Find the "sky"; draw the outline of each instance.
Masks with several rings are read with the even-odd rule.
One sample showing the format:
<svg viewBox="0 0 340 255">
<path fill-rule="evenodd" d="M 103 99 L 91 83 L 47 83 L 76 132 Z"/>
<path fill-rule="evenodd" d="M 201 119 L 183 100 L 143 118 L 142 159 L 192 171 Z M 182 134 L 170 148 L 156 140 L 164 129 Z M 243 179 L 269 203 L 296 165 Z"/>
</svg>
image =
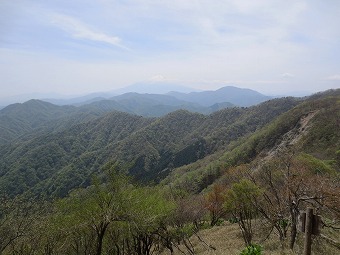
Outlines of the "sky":
<svg viewBox="0 0 340 255">
<path fill-rule="evenodd" d="M 0 0 L 0 99 L 20 94 L 47 94 L 78 95 L 101 91 L 110 91 L 140 82 L 161 82 L 174 83 L 202 90 L 213 90 L 228 85 L 253 89 L 266 94 L 281 94 L 315 92 L 340 87 L 340 0 L 156 0 Z"/>
</svg>

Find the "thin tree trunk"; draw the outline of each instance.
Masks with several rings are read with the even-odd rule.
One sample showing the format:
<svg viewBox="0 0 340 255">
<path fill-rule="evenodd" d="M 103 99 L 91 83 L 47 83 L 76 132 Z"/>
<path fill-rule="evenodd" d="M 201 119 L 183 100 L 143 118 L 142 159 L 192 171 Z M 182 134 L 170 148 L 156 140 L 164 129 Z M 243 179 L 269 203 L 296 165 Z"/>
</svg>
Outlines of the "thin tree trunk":
<svg viewBox="0 0 340 255">
<path fill-rule="evenodd" d="M 99 229 L 97 229 L 97 242 L 96 255 L 101 255 L 102 251 L 102 246 L 105 233 L 107 228 L 109 224 L 110 223 L 101 223 Z"/>
<path fill-rule="evenodd" d="M 297 233 L 297 209 L 294 203 L 292 203 L 290 210 L 291 214 L 291 218 L 292 222 L 291 229 L 290 241 L 289 246 L 291 250 L 293 250 L 296 239 Z"/>
</svg>

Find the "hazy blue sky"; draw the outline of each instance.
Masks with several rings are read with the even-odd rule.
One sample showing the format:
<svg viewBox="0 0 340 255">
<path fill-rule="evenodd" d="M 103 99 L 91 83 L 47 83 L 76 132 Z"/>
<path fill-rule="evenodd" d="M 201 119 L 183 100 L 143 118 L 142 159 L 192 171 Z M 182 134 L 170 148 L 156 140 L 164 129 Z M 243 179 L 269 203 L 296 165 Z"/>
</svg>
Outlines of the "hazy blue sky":
<svg viewBox="0 0 340 255">
<path fill-rule="evenodd" d="M 45 93 L 80 94 L 98 91 L 105 91 L 126 86 L 133 83 L 151 80 L 162 80 L 183 84 L 200 89 L 214 89 L 231 84 L 241 87 L 248 87 L 264 93 L 285 93 L 293 91 L 317 91 L 340 87 L 340 0 L 334 0 L 79 0 L 0 0 L 0 81 L 1 97 L 25 93 Z"/>
</svg>

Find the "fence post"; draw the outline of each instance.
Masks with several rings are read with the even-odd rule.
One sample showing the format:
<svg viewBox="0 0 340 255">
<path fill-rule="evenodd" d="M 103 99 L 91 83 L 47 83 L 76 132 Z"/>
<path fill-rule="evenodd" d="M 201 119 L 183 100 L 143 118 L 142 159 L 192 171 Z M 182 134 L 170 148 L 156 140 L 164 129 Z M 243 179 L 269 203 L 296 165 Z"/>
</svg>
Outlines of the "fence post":
<svg viewBox="0 0 340 255">
<path fill-rule="evenodd" d="M 305 225 L 305 231 L 304 250 L 304 255 L 311 255 L 312 232 L 313 230 L 313 208 L 307 208 L 306 212 Z"/>
</svg>

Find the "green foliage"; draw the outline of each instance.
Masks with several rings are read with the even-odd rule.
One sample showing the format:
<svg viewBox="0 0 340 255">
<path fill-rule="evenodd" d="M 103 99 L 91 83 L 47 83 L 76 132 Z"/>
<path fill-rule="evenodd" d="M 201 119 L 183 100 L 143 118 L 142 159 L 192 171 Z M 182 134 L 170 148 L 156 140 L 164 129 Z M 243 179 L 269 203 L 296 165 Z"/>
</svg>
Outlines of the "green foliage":
<svg viewBox="0 0 340 255">
<path fill-rule="evenodd" d="M 75 240 L 76 244 L 81 247 L 87 247 L 88 250 L 82 252 L 88 252 L 92 254 L 101 254 L 117 248 L 124 249 L 124 245 L 131 242 L 130 248 L 138 249 L 137 245 L 142 245 L 146 249 L 151 249 L 151 246 L 144 246 L 145 241 L 153 243 L 157 241 L 157 232 L 161 227 L 166 225 L 169 218 L 175 208 L 175 204 L 165 198 L 165 194 L 160 188 L 154 187 L 136 187 L 129 182 L 129 178 L 116 171 L 112 171 L 106 178 L 107 184 L 100 184 L 99 179 L 95 179 L 95 184 L 85 189 L 79 189 L 72 192 L 68 197 L 61 199 L 57 202 L 57 210 L 51 221 L 54 231 L 54 236 L 61 232 L 65 235 L 60 240 L 68 243 L 61 245 L 62 249 L 64 249 L 59 251 L 65 253 L 75 244 L 67 240 Z M 125 251 L 130 254 L 135 254 L 131 251 Z"/>
<path fill-rule="evenodd" d="M 260 245 L 256 244 L 252 244 L 248 246 L 239 254 L 242 255 L 261 255 L 262 253 L 262 247 Z"/>
<path fill-rule="evenodd" d="M 107 159 L 107 145 L 116 143 L 129 134 L 149 123 L 151 121 L 137 116 L 133 116 L 122 113 L 111 113 L 104 117 L 99 121 L 92 121 L 80 125 L 74 126 L 64 131 L 38 137 L 26 142 L 0 148 L 0 194 L 7 193 L 11 196 L 22 193 L 30 188 L 35 187 L 30 191 L 35 195 L 42 195 L 42 192 L 46 192 L 45 196 L 66 196 L 73 188 L 89 186 L 90 182 L 90 178 L 91 174 L 97 172 Z"/>
<path fill-rule="evenodd" d="M 240 229 L 244 240 L 246 245 L 250 245 L 252 243 L 253 233 L 254 229 L 253 228 L 252 222 L 257 213 L 257 209 L 254 204 L 257 198 L 263 193 L 261 189 L 256 185 L 252 182 L 246 179 L 243 179 L 238 182 L 233 184 L 230 190 L 226 191 L 226 199 L 224 204 L 226 211 L 231 213 L 234 218 L 237 218 Z"/>
<path fill-rule="evenodd" d="M 301 164 L 305 166 L 309 169 L 315 174 L 334 174 L 337 172 L 333 169 L 332 165 L 332 162 L 318 159 L 309 154 L 303 153 L 299 155 L 297 159 Z"/>
<path fill-rule="evenodd" d="M 0 254 L 30 254 L 31 246 L 37 245 L 35 238 L 39 239 L 41 238 L 36 237 L 45 231 L 45 233 L 50 230 L 41 229 L 41 224 L 45 219 L 46 214 L 50 213 L 49 208 L 50 204 L 40 201 L 27 200 L 19 197 L 12 199 L 8 197 L 0 197 Z M 27 253 L 19 253 L 18 249 L 27 251 Z"/>
<path fill-rule="evenodd" d="M 232 185 L 231 189 L 227 191 L 226 196 L 225 206 L 227 210 L 234 211 L 238 213 L 239 210 L 251 211 L 255 211 L 255 209 L 253 203 L 255 198 L 261 195 L 263 191 L 256 185 L 252 182 L 246 179 L 242 179 L 241 181 Z"/>
</svg>

